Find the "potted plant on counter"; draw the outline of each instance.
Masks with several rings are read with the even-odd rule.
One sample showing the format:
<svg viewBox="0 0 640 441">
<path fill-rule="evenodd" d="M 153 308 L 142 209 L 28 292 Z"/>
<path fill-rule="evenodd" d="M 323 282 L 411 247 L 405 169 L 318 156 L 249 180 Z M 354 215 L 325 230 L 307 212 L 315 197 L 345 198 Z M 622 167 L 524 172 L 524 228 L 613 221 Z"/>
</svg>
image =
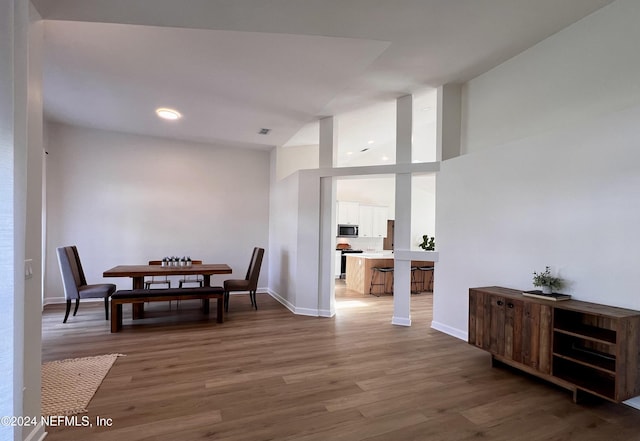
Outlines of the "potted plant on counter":
<svg viewBox="0 0 640 441">
<path fill-rule="evenodd" d="M 426 251 L 434 251 L 435 249 L 435 237 L 431 237 L 430 239 L 428 235 L 423 235 L 423 242 L 419 244 L 419 247 Z"/>
<path fill-rule="evenodd" d="M 558 277 L 552 276 L 551 271 L 549 266 L 546 266 L 544 272 L 533 272 L 533 285 L 541 288 L 543 294 L 551 294 L 554 289 L 560 289 L 563 285 L 563 280 Z"/>
</svg>

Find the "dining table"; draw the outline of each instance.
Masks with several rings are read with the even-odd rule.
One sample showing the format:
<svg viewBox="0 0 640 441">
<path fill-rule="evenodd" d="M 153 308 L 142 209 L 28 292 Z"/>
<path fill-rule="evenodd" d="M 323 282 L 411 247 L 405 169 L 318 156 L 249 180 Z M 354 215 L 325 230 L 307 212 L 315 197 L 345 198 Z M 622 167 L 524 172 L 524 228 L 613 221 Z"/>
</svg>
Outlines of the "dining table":
<svg viewBox="0 0 640 441">
<path fill-rule="evenodd" d="M 103 277 L 128 277 L 132 279 L 132 289 L 143 289 L 144 285 L 144 278 L 150 276 L 169 276 L 192 275 L 203 275 L 203 286 L 209 287 L 211 282 L 211 275 L 232 274 L 232 269 L 226 264 L 193 264 L 189 266 L 172 266 L 150 265 L 144 264 L 142 265 L 119 265 L 103 272 Z M 144 317 L 143 303 L 133 305 L 133 318 L 135 319 Z"/>
</svg>

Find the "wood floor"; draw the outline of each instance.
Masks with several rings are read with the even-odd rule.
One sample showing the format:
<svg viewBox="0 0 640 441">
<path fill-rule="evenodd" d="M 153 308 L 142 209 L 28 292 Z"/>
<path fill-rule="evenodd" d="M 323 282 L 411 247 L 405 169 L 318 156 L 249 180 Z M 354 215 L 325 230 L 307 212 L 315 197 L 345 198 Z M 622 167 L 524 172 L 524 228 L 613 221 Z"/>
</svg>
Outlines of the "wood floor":
<svg viewBox="0 0 640 441">
<path fill-rule="evenodd" d="M 568 392 L 514 371 L 490 367 L 489 355 L 457 339 L 430 329 L 433 296 L 425 293 L 412 297 L 412 327 L 391 326 L 392 298 L 361 296 L 340 288 L 337 300 L 338 315 L 332 319 L 295 316 L 266 294 L 257 294 L 259 311 L 250 310 L 248 295 L 232 296 L 225 324 L 216 324 L 214 314 L 206 321 L 200 314 L 197 303 L 182 302 L 176 312 L 176 304 L 150 304 L 148 318 L 133 325 L 126 307 L 123 332 L 111 335 L 102 304 L 82 304 L 77 316 L 62 324 L 63 308 L 56 306 L 46 308 L 43 317 L 43 361 L 112 353 L 122 353 L 89 405 L 88 417 L 112 418 L 112 427 L 49 427 L 47 440 L 155 441 L 194 440 L 396 441 L 429 440 L 578 440 L 583 441 L 640 440 L 640 410 L 604 402 L 574 405 Z"/>
</svg>

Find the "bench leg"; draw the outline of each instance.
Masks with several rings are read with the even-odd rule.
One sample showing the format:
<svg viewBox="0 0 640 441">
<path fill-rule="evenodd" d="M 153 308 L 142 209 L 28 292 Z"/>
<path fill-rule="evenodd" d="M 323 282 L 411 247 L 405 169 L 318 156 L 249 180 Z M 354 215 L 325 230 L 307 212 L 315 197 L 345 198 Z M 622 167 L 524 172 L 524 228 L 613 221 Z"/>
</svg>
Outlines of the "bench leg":
<svg viewBox="0 0 640 441">
<path fill-rule="evenodd" d="M 210 310 L 210 299 L 206 298 L 204 299 L 202 299 L 202 309 L 204 314 L 209 314 Z"/>
<path fill-rule="evenodd" d="M 115 333 L 119 331 L 122 327 L 122 304 L 118 303 L 114 303 L 112 300 L 111 307 L 111 333 Z"/>
<path fill-rule="evenodd" d="M 217 323 L 223 323 L 224 319 L 223 317 L 224 311 L 224 300 L 222 296 L 217 298 Z"/>
</svg>

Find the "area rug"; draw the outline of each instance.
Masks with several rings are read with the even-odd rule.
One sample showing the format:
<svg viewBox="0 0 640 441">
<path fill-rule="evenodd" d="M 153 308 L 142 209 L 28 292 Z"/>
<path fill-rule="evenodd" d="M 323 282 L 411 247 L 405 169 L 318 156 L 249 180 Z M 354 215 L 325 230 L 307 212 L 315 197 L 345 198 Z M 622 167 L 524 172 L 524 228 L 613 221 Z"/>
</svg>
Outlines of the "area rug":
<svg viewBox="0 0 640 441">
<path fill-rule="evenodd" d="M 123 354 L 109 354 L 97 356 L 62 360 L 44 363 L 42 367 L 42 416 L 57 415 L 68 415 L 86 412 L 86 407 L 90 401 L 117 358 Z"/>
</svg>

